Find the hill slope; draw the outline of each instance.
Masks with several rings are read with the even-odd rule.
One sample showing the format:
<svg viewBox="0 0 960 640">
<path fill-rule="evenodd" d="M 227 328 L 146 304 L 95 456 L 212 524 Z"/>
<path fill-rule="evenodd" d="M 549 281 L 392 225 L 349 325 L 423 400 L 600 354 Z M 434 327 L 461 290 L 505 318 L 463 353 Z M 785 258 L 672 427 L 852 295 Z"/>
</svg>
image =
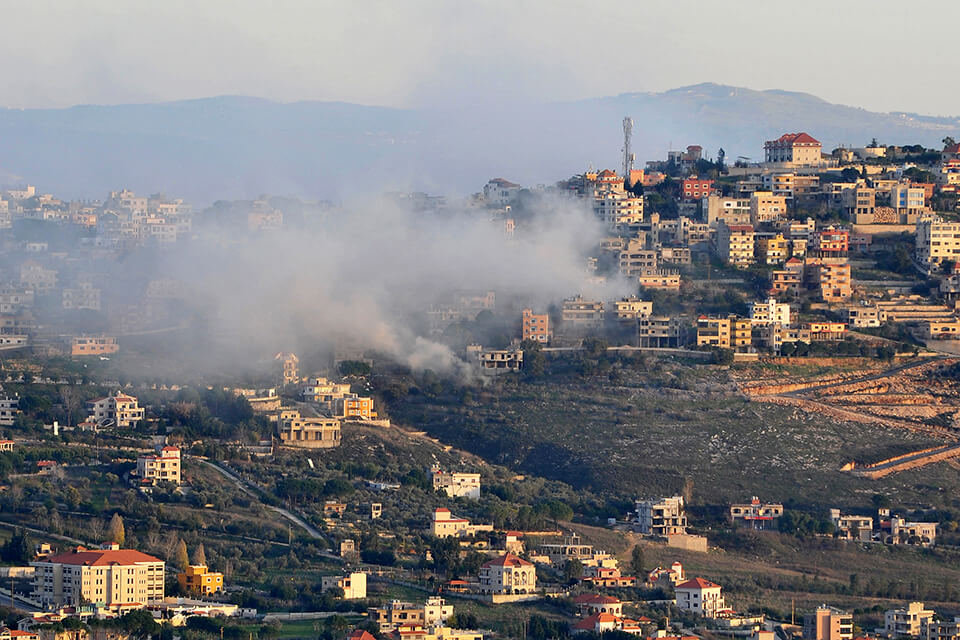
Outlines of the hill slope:
<svg viewBox="0 0 960 640">
<path fill-rule="evenodd" d="M 960 119 L 877 113 L 829 103 L 808 94 L 772 90 L 759 91 L 705 83 L 660 93 L 632 93 L 567 103 L 515 104 L 506 98 L 459 110 L 422 109 L 409 110 L 325 102 L 279 103 L 264 99 L 230 96 L 147 105 L 79 106 L 66 109 L 0 110 L 0 183 L 30 182 L 67 197 L 103 198 L 108 190 L 125 186 L 143 192 L 165 191 L 203 205 L 215 199 L 251 198 L 263 193 L 296 195 L 311 198 L 338 198 L 366 192 L 396 189 L 454 193 L 475 192 L 486 178 L 502 175 L 525 184 L 549 183 L 583 169 L 588 165 L 618 167 L 621 142 L 620 120 L 627 114 L 635 118 L 635 149 L 640 160 L 664 157 L 668 148 L 700 143 L 712 155 L 722 145 L 731 159 L 739 155 L 758 159 L 763 141 L 787 131 L 808 130 L 829 148 L 840 143 L 863 145 L 873 136 L 889 144 L 919 143 L 936 146 L 945 135 L 960 136 Z"/>
</svg>

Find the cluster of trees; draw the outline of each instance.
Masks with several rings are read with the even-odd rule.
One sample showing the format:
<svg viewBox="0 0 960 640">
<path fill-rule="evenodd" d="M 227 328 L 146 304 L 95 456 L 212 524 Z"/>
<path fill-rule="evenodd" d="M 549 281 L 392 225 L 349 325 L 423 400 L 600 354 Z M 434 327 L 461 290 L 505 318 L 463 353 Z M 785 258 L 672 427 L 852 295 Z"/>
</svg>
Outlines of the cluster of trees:
<svg viewBox="0 0 960 640">
<path fill-rule="evenodd" d="M 317 478 L 309 478 L 288 477 L 278 480 L 276 487 L 276 495 L 283 499 L 300 502 L 314 502 L 329 498 L 346 497 L 354 493 L 355 488 L 348 480 L 338 477 L 331 478 L 325 481 Z"/>
<path fill-rule="evenodd" d="M 806 537 L 816 535 L 829 535 L 834 533 L 835 527 L 832 521 L 827 518 L 821 518 L 815 517 L 807 513 L 793 510 L 786 510 L 782 516 L 777 519 L 777 524 L 778 530 L 782 533 L 794 534 L 800 537 Z"/>
</svg>

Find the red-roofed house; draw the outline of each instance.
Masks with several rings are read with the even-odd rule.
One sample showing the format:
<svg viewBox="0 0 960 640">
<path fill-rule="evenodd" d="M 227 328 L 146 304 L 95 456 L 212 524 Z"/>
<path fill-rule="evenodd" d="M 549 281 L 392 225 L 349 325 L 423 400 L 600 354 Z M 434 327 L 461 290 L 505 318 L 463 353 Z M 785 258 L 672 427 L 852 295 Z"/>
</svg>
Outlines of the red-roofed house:
<svg viewBox="0 0 960 640">
<path fill-rule="evenodd" d="M 181 459 L 180 450 L 174 446 L 164 446 L 155 455 L 143 455 L 138 457 L 136 474 L 142 485 L 154 486 L 161 482 L 169 482 L 179 486 L 181 482 Z"/>
<path fill-rule="evenodd" d="M 13 630 L 3 627 L 5 628 L 0 628 L 0 640 L 39 640 L 39 635 L 31 631 Z"/>
<path fill-rule="evenodd" d="M 38 561 L 30 562 L 35 568 L 33 597 L 46 606 L 76 605 L 84 602 L 103 605 L 112 608 L 141 608 L 149 602 L 162 599 L 164 595 L 164 561 L 135 550 L 119 549 L 117 545 L 104 545 L 103 549 L 89 550 L 82 547 Z"/>
<path fill-rule="evenodd" d="M 637 578 L 632 576 L 623 576 L 619 567 L 586 567 L 583 581 L 597 587 L 602 587 L 606 588 L 615 587 L 631 587 L 636 585 Z"/>
<path fill-rule="evenodd" d="M 488 594 L 527 594 L 536 592 L 536 569 L 533 564 L 508 552 L 507 554 L 482 564 L 479 573 L 480 592 Z"/>
<path fill-rule="evenodd" d="M 0 452 L 7 451 L 14 451 L 15 441 L 11 440 L 0 440 Z"/>
<path fill-rule="evenodd" d="M 802 132 L 784 134 L 779 139 L 765 142 L 765 162 L 771 164 L 794 166 L 819 166 L 821 162 L 822 144 L 817 140 L 808 134 Z"/>
<path fill-rule="evenodd" d="M 573 626 L 573 633 L 580 633 L 589 632 L 600 633 L 611 631 L 622 631 L 634 635 L 642 635 L 643 632 L 638 622 L 634 620 L 620 618 L 618 616 L 606 613 L 597 613 L 579 622 Z"/>
<path fill-rule="evenodd" d="M 374 636 L 365 630 L 361 629 L 356 629 L 348 635 L 346 640 L 375 640 Z"/>
<path fill-rule="evenodd" d="M 675 586 L 676 602 L 678 607 L 682 610 L 691 612 L 709 618 L 717 617 L 718 612 L 726 608 L 721 586 L 701 578 L 697 577 Z"/>
<path fill-rule="evenodd" d="M 581 594 L 574 599 L 578 616 L 585 617 L 598 613 L 606 613 L 621 617 L 623 604 L 619 599 L 614 597 L 596 594 Z"/>
</svg>

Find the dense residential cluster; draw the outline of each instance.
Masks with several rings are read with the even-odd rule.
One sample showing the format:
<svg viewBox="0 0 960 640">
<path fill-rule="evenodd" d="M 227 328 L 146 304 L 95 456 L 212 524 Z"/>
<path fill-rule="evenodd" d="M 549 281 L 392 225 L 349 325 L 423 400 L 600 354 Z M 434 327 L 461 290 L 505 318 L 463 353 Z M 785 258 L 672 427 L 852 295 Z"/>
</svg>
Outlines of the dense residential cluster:
<svg viewBox="0 0 960 640">
<path fill-rule="evenodd" d="M 166 273 L 126 274 L 121 264 L 131 256 L 156 258 L 192 242 L 211 242 L 200 227 L 213 224 L 215 243 L 284 231 L 302 211 L 266 197 L 243 203 L 219 203 L 197 215 L 181 200 L 117 190 L 102 202 L 65 202 L 27 187 L 0 191 L 3 262 L 0 276 L 0 407 L 0 495 L 4 576 L 11 579 L 0 639 L 81 640 L 156 634 L 162 637 L 274 637 L 286 625 L 309 623 L 292 634 L 358 639 L 467 640 L 502 637 L 634 637 L 674 640 L 735 636 L 757 640 L 850 640 L 869 637 L 959 640 L 960 619 L 947 578 L 934 608 L 925 608 L 922 585 L 863 588 L 870 567 L 824 586 L 792 566 L 762 577 L 771 590 L 822 594 L 820 606 L 766 603 L 711 561 L 742 545 L 816 545 L 838 554 L 915 554 L 955 561 L 957 529 L 953 516 L 850 486 L 837 490 L 826 510 L 784 498 L 774 482 L 763 499 L 746 493 L 719 505 L 696 503 L 688 469 L 672 470 L 654 460 L 647 492 L 597 491 L 586 471 L 569 484 L 516 471 L 535 456 L 578 475 L 580 461 L 543 442 L 510 441 L 511 452 L 486 461 L 394 419 L 392 408 L 405 401 L 409 417 L 426 420 L 430 402 L 443 405 L 443 420 L 484 448 L 494 437 L 483 428 L 520 414 L 509 395 L 546 380 L 548 359 L 570 387 L 609 354 L 681 358 L 686 365 L 783 364 L 792 356 L 939 358 L 960 336 L 960 145 L 947 139 L 942 150 L 878 145 L 825 152 L 817 138 L 801 131 L 764 142 L 764 162 L 710 160 L 696 144 L 639 168 L 593 170 L 532 190 L 496 177 L 465 203 L 466 214 L 488 220 L 506 246 L 528 231 L 534 203 L 548 200 L 581 211 L 602 234 L 580 262 L 584 289 L 548 299 L 485 289 L 429 292 L 413 323 L 449 359 L 440 373 L 340 336 L 332 348 L 291 349 L 286 335 L 267 336 L 269 356 L 259 344 L 258 373 L 224 370 L 216 377 L 151 369 L 194 316 L 197 292 L 188 279 Z M 852 384 L 841 418 L 874 395 L 892 396 L 927 421 L 921 425 L 876 411 L 870 419 L 924 436 L 951 436 L 960 414 L 888 380 L 888 371 L 850 383 L 846 369 L 820 381 L 823 388 Z M 890 445 L 881 464 L 848 458 L 842 470 L 858 480 L 924 459 L 953 461 L 960 449 L 952 440 L 917 451 Z M 669 373 L 662 414 L 679 388 L 694 388 L 709 401 L 730 390 L 721 383 Z M 391 193 L 393 203 L 421 213 L 453 209 L 445 197 Z M 523 418 L 545 432 L 554 428 L 547 399 Z M 805 383 L 769 379 L 757 395 L 801 392 Z M 873 610 L 843 605 L 884 591 Z M 656 458 L 631 441 L 617 455 Z M 497 413 L 483 425 L 472 412 L 484 402 Z M 616 386 L 622 373 L 610 371 L 602 384 Z M 575 444 L 584 451 L 596 445 L 586 435 Z M 933 386 L 943 369 L 923 370 Z M 809 408 L 792 395 L 782 405 Z M 842 434 L 823 448 L 844 446 Z M 132 377 L 124 366 L 150 373 Z"/>
</svg>

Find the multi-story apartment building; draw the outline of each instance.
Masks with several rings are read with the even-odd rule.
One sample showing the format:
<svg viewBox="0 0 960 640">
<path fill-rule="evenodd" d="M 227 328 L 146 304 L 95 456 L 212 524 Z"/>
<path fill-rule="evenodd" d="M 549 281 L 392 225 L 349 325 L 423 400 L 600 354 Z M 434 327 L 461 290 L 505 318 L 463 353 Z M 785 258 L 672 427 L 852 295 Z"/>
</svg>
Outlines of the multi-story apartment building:
<svg viewBox="0 0 960 640">
<path fill-rule="evenodd" d="M 732 522 L 742 521 L 749 524 L 755 528 L 762 528 L 776 519 L 782 516 L 784 511 L 782 503 L 763 503 L 754 495 L 749 503 L 741 504 L 731 504 L 729 513 Z"/>
<path fill-rule="evenodd" d="M 58 271 L 46 268 L 38 262 L 31 260 L 25 260 L 20 267 L 20 285 L 41 292 L 49 291 L 57 286 Z"/>
<path fill-rule="evenodd" d="M 710 179 L 701 179 L 694 176 L 683 180 L 681 192 L 683 200 L 700 200 L 714 194 L 714 180 Z"/>
<path fill-rule="evenodd" d="M 285 410 L 280 412 L 277 421 L 278 435 L 282 445 L 306 448 L 331 448 L 339 446 L 341 442 L 341 422 L 338 418 L 318 417 L 303 417 L 298 410 Z"/>
<path fill-rule="evenodd" d="M 681 280 L 679 272 L 668 270 L 656 270 L 658 271 L 642 274 L 637 277 L 637 282 L 640 288 L 645 289 L 662 289 L 675 290 L 679 289 Z"/>
<path fill-rule="evenodd" d="M 785 325 L 789 325 L 791 319 L 789 303 L 780 303 L 774 298 L 769 298 L 764 302 L 753 302 L 749 304 L 750 314 L 750 320 L 753 325 L 765 325 L 775 323 Z"/>
<path fill-rule="evenodd" d="M 209 571 L 207 565 L 200 565 L 188 565 L 185 570 L 177 574 L 177 579 L 182 589 L 192 594 L 203 596 L 207 596 L 222 592 L 224 589 L 223 573 Z"/>
<path fill-rule="evenodd" d="M 19 397 L 15 394 L 12 396 L 6 395 L 0 386 L 0 426 L 12 426 L 15 422 L 18 414 L 20 413 L 19 408 Z"/>
<path fill-rule="evenodd" d="M 784 134 L 780 138 L 765 142 L 765 162 L 769 164 L 791 166 L 810 166 L 815 167 L 820 165 L 822 161 L 822 144 L 806 132 Z"/>
<path fill-rule="evenodd" d="M 734 225 L 730 226 L 724 223 L 720 223 L 717 228 L 716 237 L 716 253 L 724 261 L 737 267 L 747 267 L 755 262 L 754 252 L 755 235 L 752 225 Z"/>
<path fill-rule="evenodd" d="M 643 240 L 630 239 L 622 251 L 618 254 L 618 264 L 620 272 L 627 277 L 636 277 L 641 275 L 656 272 L 658 265 L 658 253 L 656 250 L 646 249 Z"/>
<path fill-rule="evenodd" d="M 181 454 L 180 449 L 174 446 L 164 446 L 155 455 L 142 455 L 138 457 L 136 474 L 142 485 L 154 486 L 162 482 L 169 482 L 179 486 L 181 482 Z"/>
<path fill-rule="evenodd" d="M 81 309 L 97 311 L 101 311 L 101 290 L 88 283 L 82 283 L 74 288 L 64 288 L 62 292 L 61 307 L 66 310 Z"/>
<path fill-rule="evenodd" d="M 852 640 L 854 630 L 852 614 L 827 606 L 820 606 L 812 613 L 804 615 L 803 626 L 803 640 Z"/>
<path fill-rule="evenodd" d="M 923 187 L 918 187 L 905 184 L 897 184 L 890 190 L 890 205 L 895 211 L 902 222 L 906 224 L 915 224 L 919 216 L 926 212 L 926 195 Z"/>
<path fill-rule="evenodd" d="M 528 308 L 522 311 L 522 340 L 532 340 L 544 344 L 549 343 L 551 336 L 550 323 L 548 314 L 534 314 L 532 310 Z"/>
<path fill-rule="evenodd" d="M 644 209 L 642 197 L 637 197 L 628 192 L 609 190 L 598 190 L 593 199 L 593 208 L 594 212 L 608 228 L 613 228 L 623 225 L 633 225 L 640 224 L 643 220 L 643 213 Z"/>
<path fill-rule="evenodd" d="M 358 420 L 367 421 L 376 419 L 378 415 L 374 408 L 374 399 L 371 397 L 364 397 L 351 393 L 339 398 L 334 398 L 332 403 L 331 410 L 334 416 L 343 420 Z"/>
<path fill-rule="evenodd" d="M 726 609 L 724 598 L 722 594 L 722 586 L 698 577 L 676 585 L 674 589 L 677 607 L 683 611 L 687 611 L 708 618 L 717 618 L 720 612 Z"/>
<path fill-rule="evenodd" d="M 910 602 L 906 608 L 891 609 L 886 611 L 884 617 L 884 627 L 876 630 L 889 638 L 921 637 L 922 631 L 928 628 L 934 617 L 935 611 L 925 609 L 923 602 Z"/>
<path fill-rule="evenodd" d="M 488 594 L 528 594 L 536 592 L 536 569 L 535 565 L 512 554 L 508 553 L 485 563 L 480 568 L 478 577 L 480 593 Z"/>
<path fill-rule="evenodd" d="M 90 551 L 80 546 L 69 552 L 51 556 L 43 560 L 29 563 L 35 568 L 33 597 L 47 607 L 71 606 L 86 603 L 99 604 L 111 608 L 141 608 L 150 602 L 162 600 L 164 596 L 164 561 L 135 550 L 119 549 L 118 545 L 105 545 L 100 549 Z"/>
<path fill-rule="evenodd" d="M 756 242 L 757 259 L 761 264 L 774 265 L 782 264 L 791 257 L 790 242 L 782 234 L 778 233 L 774 236 L 770 236 L 758 238 Z"/>
<path fill-rule="evenodd" d="M 603 302 L 588 300 L 579 295 L 564 300 L 562 310 L 562 320 L 565 326 L 577 328 L 598 328 L 602 326 L 604 314 L 604 306 Z"/>
<path fill-rule="evenodd" d="M 722 222 L 728 225 L 745 225 L 751 223 L 751 200 L 747 198 L 733 198 L 711 195 L 702 200 L 702 215 L 708 227 L 715 228 Z"/>
<path fill-rule="evenodd" d="M 844 215 L 847 219 L 857 224 L 871 224 L 875 221 L 876 197 L 876 190 L 863 184 L 857 184 L 841 190 L 841 198 Z"/>
<path fill-rule="evenodd" d="M 960 640 L 960 617 L 954 617 L 952 621 L 931 620 L 922 626 L 920 637 L 924 640 Z"/>
<path fill-rule="evenodd" d="M 749 203 L 750 213 L 750 221 L 752 225 L 757 225 L 777 220 L 785 217 L 787 212 L 786 197 L 767 191 L 756 191 L 751 194 Z"/>
<path fill-rule="evenodd" d="M 453 605 L 447 604 L 443 598 L 436 596 L 428 597 L 425 604 L 420 605 L 394 600 L 381 607 L 373 607 L 368 609 L 368 619 L 376 623 L 381 633 L 387 634 L 397 629 L 400 625 L 411 624 L 426 626 L 440 625 L 448 620 L 453 614 Z"/>
<path fill-rule="evenodd" d="M 778 197 L 782 197 L 787 201 L 793 201 L 797 195 L 818 190 L 820 181 L 818 176 L 814 174 L 799 174 L 792 172 L 775 172 L 762 175 L 761 180 L 763 189 Z"/>
<path fill-rule="evenodd" d="M 301 389 L 301 395 L 305 401 L 328 405 L 332 406 L 333 399 L 341 398 L 350 393 L 351 387 L 349 383 L 339 383 L 331 381 L 324 377 L 309 378 L 307 382 Z"/>
<path fill-rule="evenodd" d="M 673 316 L 650 316 L 641 316 L 638 321 L 638 346 L 649 348 L 676 348 L 681 346 L 685 343 L 686 329 L 686 324 L 681 318 Z"/>
<path fill-rule="evenodd" d="M 439 508 L 434 511 L 431 528 L 431 533 L 438 538 L 455 537 L 468 537 L 476 535 L 477 532 L 493 531 L 493 526 L 488 524 L 473 524 L 467 519 L 454 517 L 449 509 Z"/>
<path fill-rule="evenodd" d="M 499 374 L 520 371 L 523 367 L 523 350 L 518 348 L 500 349 L 484 349 L 482 345 L 472 344 L 467 346 L 467 355 L 473 357 L 483 373 L 488 374 Z"/>
<path fill-rule="evenodd" d="M 71 356 L 109 355 L 119 352 L 119 345 L 115 337 L 101 336 L 79 336 L 71 338 Z"/>
<path fill-rule="evenodd" d="M 751 319 L 730 315 L 726 317 L 717 317 L 699 316 L 697 323 L 697 346 L 704 346 L 731 349 L 738 351 L 748 351 L 751 344 L 752 338 L 751 330 L 752 324 Z"/>
<path fill-rule="evenodd" d="M 849 252 L 849 231 L 846 229 L 829 226 L 815 232 L 813 236 L 813 250 L 817 252 L 822 258 L 838 258 L 845 257 Z"/>
<path fill-rule="evenodd" d="M 686 532 L 687 520 L 685 513 L 683 496 L 666 497 L 668 498 L 638 500 L 634 503 L 637 516 L 637 525 L 640 533 L 651 535 L 666 536 L 677 534 L 682 534 Z"/>
<path fill-rule="evenodd" d="M 118 391 L 115 395 L 87 402 L 88 416 L 88 421 L 96 423 L 99 427 L 110 426 L 115 426 L 119 428 L 134 428 L 145 417 L 145 410 L 139 407 L 137 398 Z"/>
<path fill-rule="evenodd" d="M 450 497 L 458 497 L 479 498 L 481 487 L 481 473 L 450 472 L 444 471 L 438 467 L 431 468 L 433 491 L 443 491 Z"/>
<path fill-rule="evenodd" d="M 916 257 L 918 262 L 930 272 L 937 270 L 944 261 L 960 262 L 960 222 L 947 222 L 939 217 L 926 217 L 917 222 L 916 233 Z"/>
<path fill-rule="evenodd" d="M 812 265 L 812 276 L 819 289 L 819 295 L 822 300 L 830 303 L 848 301 L 852 295 L 852 287 L 851 266 L 847 264 L 838 264 L 824 263 Z"/>
<path fill-rule="evenodd" d="M 644 301 L 635 296 L 629 297 L 625 297 L 613 303 L 613 309 L 617 321 L 624 324 L 629 324 L 636 323 L 640 318 L 652 315 L 653 301 Z"/>
</svg>

